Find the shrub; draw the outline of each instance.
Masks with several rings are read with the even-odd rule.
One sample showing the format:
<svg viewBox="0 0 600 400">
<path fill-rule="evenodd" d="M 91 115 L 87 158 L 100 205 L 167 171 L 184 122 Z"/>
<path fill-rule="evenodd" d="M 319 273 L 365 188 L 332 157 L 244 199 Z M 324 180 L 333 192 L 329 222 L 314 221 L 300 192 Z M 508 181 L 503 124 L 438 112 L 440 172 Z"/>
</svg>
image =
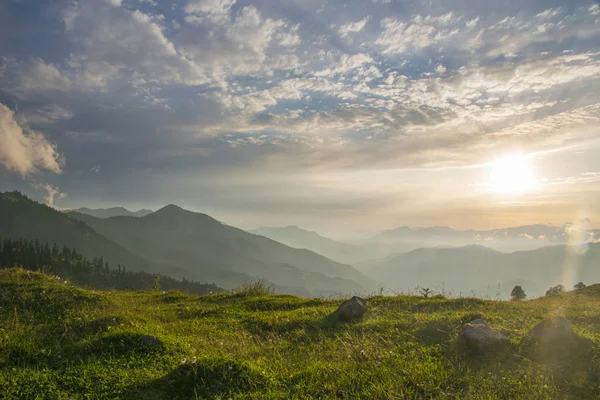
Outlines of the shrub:
<svg viewBox="0 0 600 400">
<path fill-rule="evenodd" d="M 557 296 L 565 291 L 565 289 L 563 285 L 559 284 L 559 285 L 549 288 L 546 292 L 546 296 Z"/>
<path fill-rule="evenodd" d="M 574 284 L 574 289 L 577 290 L 585 288 L 587 286 L 582 282 L 580 282 L 575 285 Z"/>
</svg>

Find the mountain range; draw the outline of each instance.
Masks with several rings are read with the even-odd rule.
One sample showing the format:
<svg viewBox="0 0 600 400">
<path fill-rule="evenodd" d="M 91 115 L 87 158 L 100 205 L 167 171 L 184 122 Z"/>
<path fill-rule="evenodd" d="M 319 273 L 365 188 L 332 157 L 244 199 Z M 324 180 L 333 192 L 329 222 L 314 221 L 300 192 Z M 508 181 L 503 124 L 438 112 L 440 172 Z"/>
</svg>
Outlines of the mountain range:
<svg viewBox="0 0 600 400">
<path fill-rule="evenodd" d="M 515 284 L 522 285 L 531 297 L 543 295 L 548 288 L 562 283 L 568 288 L 580 281 L 591 283 L 600 282 L 600 244 L 587 244 L 582 246 L 555 245 L 533 250 L 504 253 L 477 245 L 454 248 L 422 248 L 374 262 L 363 263 L 359 269 L 376 281 L 382 287 L 397 291 L 413 291 L 418 287 L 427 287 L 455 295 L 473 295 L 494 297 L 498 292 L 505 298 Z"/>
<path fill-rule="evenodd" d="M 82 221 L 104 236 L 109 237 L 133 252 L 161 263 L 177 265 L 193 273 L 193 279 L 212 282 L 224 287 L 232 287 L 251 280 L 263 279 L 274 284 L 283 291 L 303 294 L 362 291 L 367 278 L 351 266 L 338 263 L 308 250 L 292 248 L 262 236 L 251 234 L 240 229 L 226 225 L 205 214 L 188 211 L 174 205 L 168 205 L 153 213 L 141 218 L 117 217 L 102 219 L 78 213 L 67 213 L 69 217 Z"/>
<path fill-rule="evenodd" d="M 201 282 L 215 283 L 223 288 L 231 288 L 244 283 L 260 280 L 273 285 L 277 291 L 308 296 L 314 296 L 365 292 L 369 287 L 369 280 L 361 273 L 351 266 L 339 263 L 308 250 L 293 248 L 259 235 L 255 235 L 221 223 L 207 215 L 188 211 L 174 205 L 169 205 L 143 217 L 122 216 L 105 218 L 99 218 L 76 212 L 63 213 L 31 200 L 17 192 L 0 193 L 0 234 L 6 238 L 22 238 L 72 247 L 87 258 L 102 257 L 112 265 L 122 264 L 129 269 L 160 273 L 178 278 L 184 277 Z"/>
<path fill-rule="evenodd" d="M 123 265 L 129 270 L 156 273 L 210 283 L 229 288 L 257 280 L 273 285 L 278 292 L 309 296 L 373 292 L 378 285 L 393 291 L 413 290 L 418 287 L 428 287 L 456 294 L 474 294 L 493 297 L 498 292 L 505 296 L 512 285 L 521 284 L 530 296 L 541 295 L 549 287 L 561 283 L 568 286 L 580 281 L 591 283 L 600 281 L 600 244 L 594 243 L 597 231 L 581 229 L 573 225 L 558 227 L 539 225 L 490 231 L 456 231 L 446 227 L 414 228 L 403 227 L 377 235 L 373 240 L 390 240 L 390 251 L 402 248 L 394 244 L 407 245 L 408 250 L 381 257 L 366 245 L 354 245 L 333 240 L 295 226 L 276 228 L 262 228 L 249 232 L 224 224 L 205 214 L 185 210 L 175 205 L 169 205 L 142 217 L 118 216 L 102 218 L 78 212 L 61 212 L 29 199 L 17 192 L 0 193 L 0 236 L 4 238 L 22 238 L 72 248 L 87 258 L 102 257 L 113 266 Z M 460 237 L 468 243 L 474 237 L 497 238 L 482 240 L 485 244 L 513 239 L 557 243 L 571 243 L 573 237 L 579 238 L 579 245 L 556 244 L 531 250 L 503 252 L 479 245 L 460 246 Z M 416 245 L 421 242 L 441 244 L 436 247 L 410 249 L 407 244 Z"/>
<path fill-rule="evenodd" d="M 152 213 L 154 211 L 147 209 L 143 209 L 136 211 L 130 211 L 123 207 L 113 207 L 104 209 L 100 208 L 98 209 L 90 209 L 86 207 L 76 209 L 68 210 L 64 210 L 65 213 L 72 212 L 77 212 L 83 214 L 90 215 L 99 218 L 108 218 L 118 216 L 143 217 Z"/>
</svg>

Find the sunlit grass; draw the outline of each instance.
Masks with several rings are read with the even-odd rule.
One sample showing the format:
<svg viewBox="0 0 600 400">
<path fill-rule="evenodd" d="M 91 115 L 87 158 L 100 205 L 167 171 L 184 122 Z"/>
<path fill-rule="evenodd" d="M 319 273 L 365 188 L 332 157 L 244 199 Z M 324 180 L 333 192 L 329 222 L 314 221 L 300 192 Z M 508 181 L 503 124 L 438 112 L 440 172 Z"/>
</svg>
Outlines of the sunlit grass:
<svg viewBox="0 0 600 400">
<path fill-rule="evenodd" d="M 0 398 L 15 399 L 37 398 L 176 399 L 203 398 L 240 399 L 327 398 L 396 399 L 446 398 L 459 399 L 571 399 L 593 398 L 599 395 L 600 299 L 590 295 L 569 293 L 555 297 L 523 302 L 495 302 L 468 298 L 460 299 L 426 298 L 410 296 L 368 298 L 370 310 L 362 322 L 342 323 L 328 318 L 340 302 L 271 294 L 259 287 L 236 293 L 211 295 L 201 297 L 176 293 L 134 292 L 100 292 L 74 288 L 41 275 L 22 271 L 0 271 Z M 559 312 L 571 320 L 578 334 L 592 344 L 582 356 L 577 349 L 568 349 L 559 359 L 543 357 L 526 337 L 528 330 L 552 312 Z M 484 318 L 511 338 L 511 348 L 505 353 L 484 357 L 468 354 L 458 346 L 457 336 L 462 324 L 477 318 Z M 139 343 L 143 335 L 155 335 L 160 341 L 154 347 Z"/>
</svg>

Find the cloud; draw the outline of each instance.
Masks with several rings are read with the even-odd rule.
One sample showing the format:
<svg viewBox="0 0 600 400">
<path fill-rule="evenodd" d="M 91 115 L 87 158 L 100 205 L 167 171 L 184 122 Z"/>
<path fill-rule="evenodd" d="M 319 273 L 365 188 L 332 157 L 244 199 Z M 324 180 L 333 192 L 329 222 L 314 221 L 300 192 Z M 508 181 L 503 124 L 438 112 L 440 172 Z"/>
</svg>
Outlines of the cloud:
<svg viewBox="0 0 600 400">
<path fill-rule="evenodd" d="M 4 105 L 0 103 L 0 163 L 10 170 L 26 176 L 36 172 L 41 169 L 45 169 L 57 173 L 61 173 L 61 157 L 54 145 L 48 142 L 42 134 L 28 130 L 27 132 L 17 123 L 14 112 Z"/>
<path fill-rule="evenodd" d="M 193 85 L 200 85 L 208 82 L 208 78 L 201 69 L 182 52 L 177 50 L 173 42 L 167 38 L 164 16 L 145 13 L 139 10 L 132 10 L 121 7 L 107 7 L 98 2 L 75 3 L 64 9 L 62 15 L 66 34 L 78 51 L 71 54 L 62 70 L 62 74 L 70 77 L 71 86 L 84 89 L 105 89 L 110 81 L 123 80 L 133 87 L 141 87 L 167 83 Z"/>
<path fill-rule="evenodd" d="M 61 121 L 68 120 L 74 116 L 70 109 L 54 104 L 46 104 L 35 109 L 29 110 L 25 115 L 25 119 L 29 124 L 50 125 Z"/>
<path fill-rule="evenodd" d="M 408 20 L 393 18 L 386 18 L 381 21 L 382 32 L 378 37 L 375 44 L 384 47 L 384 53 L 401 53 L 408 50 L 420 50 L 433 45 L 444 41 L 458 34 L 461 30 L 456 25 L 462 19 L 451 12 L 440 16 L 425 16 L 417 15 Z"/>
<path fill-rule="evenodd" d="M 198 24 L 207 20 L 215 24 L 224 24 L 230 21 L 230 13 L 232 8 L 236 2 L 236 0 L 193 0 L 186 4 L 184 10 L 186 15 L 185 20 L 189 23 Z"/>
<path fill-rule="evenodd" d="M 46 191 L 46 196 L 44 196 L 44 200 L 49 207 L 56 207 L 55 202 L 66 197 L 67 195 L 61 192 L 57 186 L 53 186 L 49 184 L 40 184 L 38 183 L 33 185 L 37 189 L 42 189 Z"/>
<path fill-rule="evenodd" d="M 341 25 L 338 29 L 340 36 L 344 38 L 348 36 L 353 33 L 357 33 L 361 31 L 365 26 L 369 20 L 368 16 L 360 20 Z"/>
<path fill-rule="evenodd" d="M 64 1 L 45 6 L 38 23 L 48 35 L 42 41 L 33 30 L 18 31 L 31 46 L 9 46 L 10 28 L 0 25 L 0 43 L 6 50 L 0 60 L 0 102 L 19 105 L 20 113 L 14 118 L 27 134 L 30 125 L 55 141 L 69 158 L 68 170 L 56 184 L 72 195 L 67 179 L 76 176 L 113 187 L 108 177 L 130 177 L 141 171 L 167 170 L 169 179 L 188 169 L 198 176 L 220 170 L 259 173 L 274 170 L 293 176 L 297 171 L 328 173 L 335 171 L 469 167 L 513 149 L 524 153 L 562 151 L 570 146 L 592 146 L 600 126 L 600 54 L 597 6 L 578 0 L 560 7 L 538 0 L 526 4 L 513 0 L 505 2 L 414 2 L 405 8 L 394 2 L 355 2 L 347 5 L 223 0 L 187 0 L 163 7 L 154 6 L 155 1 L 131 0 L 121 2 Z M 592 165 L 548 175 L 553 191 L 567 191 L 574 187 L 596 188 L 597 177 L 581 175 L 600 166 Z M 32 17 L 19 11 L 16 2 L 10 2 L 6 14 L 25 27 Z M 365 187 L 371 194 L 382 189 Z"/>
</svg>

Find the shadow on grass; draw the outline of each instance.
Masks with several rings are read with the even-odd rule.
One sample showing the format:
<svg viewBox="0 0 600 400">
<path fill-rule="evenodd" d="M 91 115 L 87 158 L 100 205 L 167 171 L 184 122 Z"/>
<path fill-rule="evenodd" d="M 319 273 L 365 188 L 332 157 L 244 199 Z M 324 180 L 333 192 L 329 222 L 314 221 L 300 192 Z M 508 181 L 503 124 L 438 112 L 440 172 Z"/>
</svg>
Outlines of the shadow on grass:
<svg viewBox="0 0 600 400">
<path fill-rule="evenodd" d="M 484 375 L 488 373 L 494 375 L 503 371 L 537 371 L 549 377 L 562 392 L 570 394 L 568 398 L 596 398 L 600 393 L 600 366 L 598 362 L 600 354 L 592 341 L 582 336 L 574 335 L 571 338 L 553 342 L 540 342 L 527 337 L 522 338 L 519 343 L 512 343 L 505 347 L 480 351 L 468 348 L 458 341 L 450 341 L 442 347 L 443 356 L 452 362 L 458 374 L 465 374 L 472 370 Z"/>
<path fill-rule="evenodd" d="M 93 357 L 98 358 L 112 358 L 119 357 L 129 354 L 142 354 L 154 353 L 164 349 L 164 345 L 159 341 L 150 346 L 142 344 L 142 339 L 144 335 L 131 333 L 117 334 L 98 337 L 88 342 L 83 338 L 101 334 L 111 326 L 117 325 L 123 320 L 118 317 L 107 317 L 75 325 L 71 324 L 66 327 L 61 324 L 55 324 L 44 326 L 34 346 L 12 343 L 4 345 L 0 350 L 0 366 L 38 366 L 42 365 L 52 368 L 59 368 L 67 360 L 86 360 Z M 60 337 L 60 351 L 56 351 L 56 337 Z"/>
<path fill-rule="evenodd" d="M 184 364 L 176 368 L 164 377 L 151 381 L 146 384 L 133 386 L 124 394 L 123 399 L 165 399 L 224 398 L 233 397 L 237 394 L 263 390 L 270 381 L 260 369 L 250 362 L 227 357 L 216 357 L 197 361 L 193 364 Z"/>
<path fill-rule="evenodd" d="M 559 341 L 545 342 L 535 341 L 529 338 L 525 338 L 521 344 L 521 352 L 543 368 L 551 372 L 556 380 L 560 381 L 569 386 L 569 391 L 576 391 L 578 387 L 588 387 L 593 384 L 596 387 L 600 387 L 600 365 L 598 365 L 598 361 L 600 354 L 592 341 L 584 337 L 578 335 L 574 335 L 569 339 L 564 339 Z"/>
<path fill-rule="evenodd" d="M 144 335 L 136 333 L 119 333 L 101 337 L 89 342 L 80 342 L 65 349 L 66 352 L 71 354 L 70 358 L 80 359 L 85 361 L 91 358 L 102 359 L 112 359 L 124 357 L 155 355 L 162 354 L 166 349 L 164 344 L 159 340 L 152 344 L 147 344 L 143 343 L 143 339 Z"/>
</svg>

